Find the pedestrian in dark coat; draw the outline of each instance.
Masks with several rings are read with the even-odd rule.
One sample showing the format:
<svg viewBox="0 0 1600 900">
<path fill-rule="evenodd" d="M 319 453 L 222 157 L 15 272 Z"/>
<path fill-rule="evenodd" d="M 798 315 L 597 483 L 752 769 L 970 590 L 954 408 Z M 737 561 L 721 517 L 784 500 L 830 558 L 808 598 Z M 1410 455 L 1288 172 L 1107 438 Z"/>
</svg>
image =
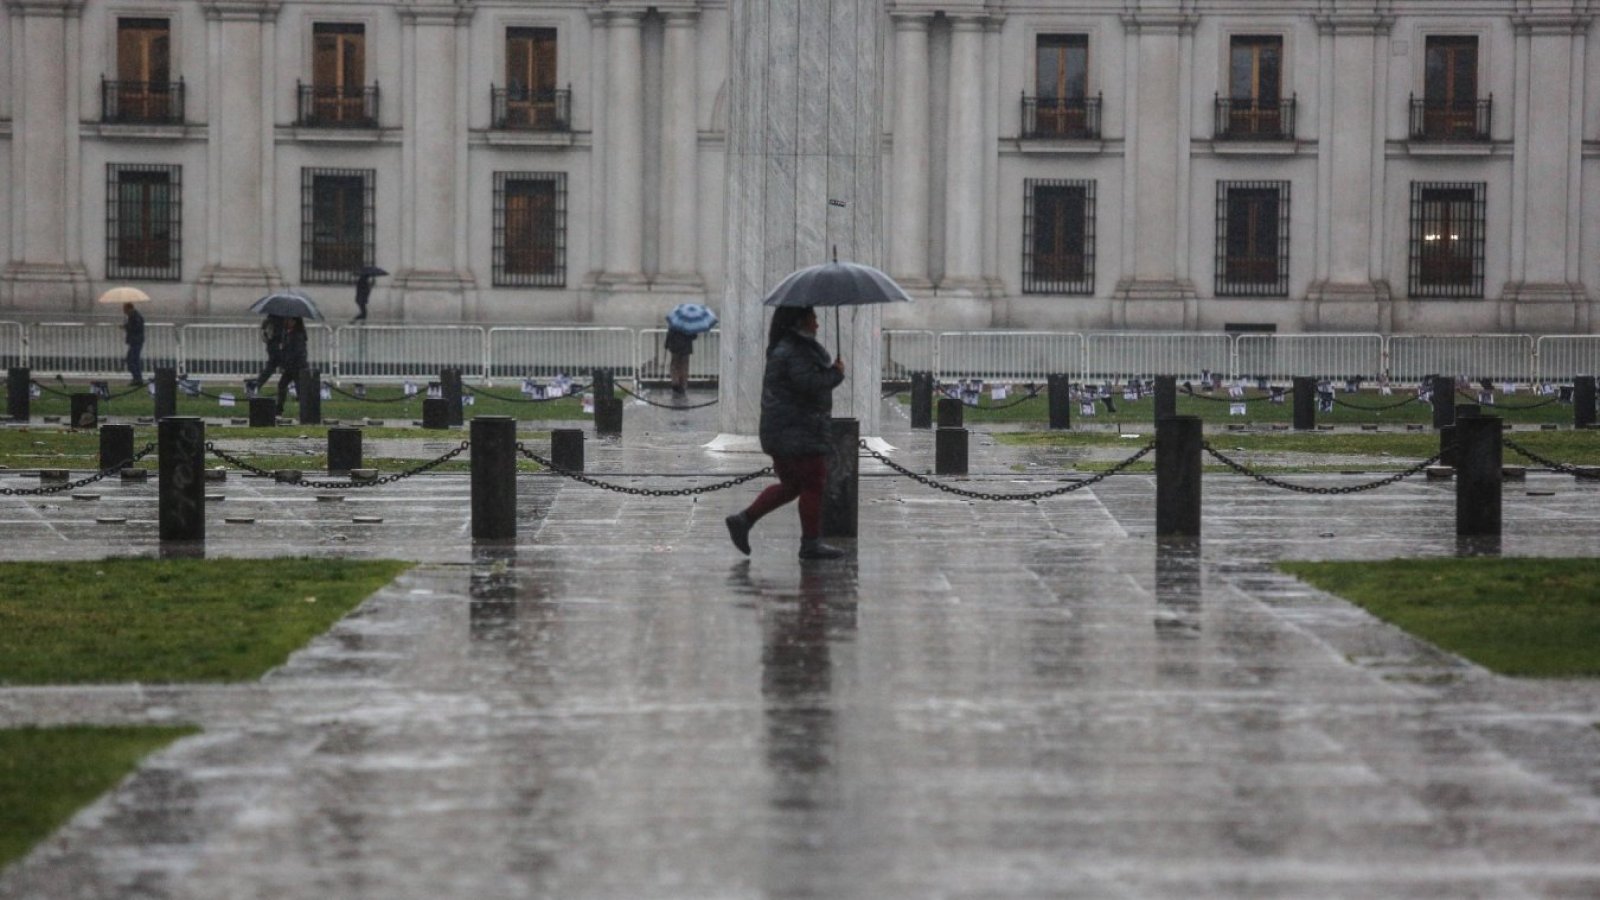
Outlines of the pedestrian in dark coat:
<svg viewBox="0 0 1600 900">
<path fill-rule="evenodd" d="M 832 392 L 844 379 L 844 361 L 832 360 L 815 338 L 818 322 L 812 307 L 779 307 L 770 330 L 763 384 L 759 433 L 762 450 L 771 456 L 779 484 L 768 487 L 748 508 L 725 519 L 733 544 L 743 553 L 750 554 L 748 535 L 754 524 L 766 514 L 797 498 L 802 531 L 800 559 L 830 559 L 842 556 L 843 551 L 820 542 L 822 497 L 827 478 L 827 459 L 832 450 L 831 430 Z"/>
<path fill-rule="evenodd" d="M 678 398 L 685 398 L 688 382 L 690 357 L 692 354 L 695 335 L 669 327 L 664 343 L 664 348 L 670 355 L 669 377 L 673 394 Z"/>
<path fill-rule="evenodd" d="M 289 385 L 298 379 L 301 371 L 308 366 L 307 336 L 303 319 L 297 317 L 285 318 L 281 352 L 282 372 L 277 389 L 276 404 L 276 413 L 281 416 L 285 409 Z"/>
<path fill-rule="evenodd" d="M 255 381 L 255 391 L 257 396 L 264 396 L 272 374 L 282 367 L 282 354 L 285 325 L 283 316 L 269 315 L 263 321 L 261 328 L 261 336 L 267 355 L 266 363 Z"/>
<path fill-rule="evenodd" d="M 358 315 L 351 320 L 353 322 L 365 320 L 368 314 L 367 309 L 371 291 L 374 285 L 375 276 L 364 271 L 358 275 L 355 290 L 355 301 L 358 307 Z"/>
<path fill-rule="evenodd" d="M 122 306 L 126 317 L 123 326 L 127 348 L 126 365 L 131 377 L 129 385 L 136 387 L 143 385 L 142 372 L 142 350 L 145 339 L 145 320 L 132 303 L 126 303 Z"/>
</svg>

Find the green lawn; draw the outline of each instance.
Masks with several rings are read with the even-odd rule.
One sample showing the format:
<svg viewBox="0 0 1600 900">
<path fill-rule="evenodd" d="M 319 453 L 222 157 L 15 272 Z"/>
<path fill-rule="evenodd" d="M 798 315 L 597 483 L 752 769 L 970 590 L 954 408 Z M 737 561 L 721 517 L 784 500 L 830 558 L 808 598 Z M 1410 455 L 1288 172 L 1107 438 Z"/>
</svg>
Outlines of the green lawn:
<svg viewBox="0 0 1600 900">
<path fill-rule="evenodd" d="M 67 821 L 76 811 L 119 782 L 143 757 L 183 736 L 196 732 L 194 728 L 118 727 L 7 728 L 0 731 L 0 869 L 27 853 L 34 845 Z"/>
<path fill-rule="evenodd" d="M 1280 568 L 1322 589 L 1350 600 L 1376 615 L 1444 649 L 1467 658 L 1501 674 L 1537 677 L 1600 677 L 1600 559 L 1513 559 L 1425 559 L 1376 562 L 1285 562 Z"/>
<path fill-rule="evenodd" d="M 137 682 L 149 683 L 238 681 L 256 679 L 410 566 L 406 562 L 327 559 L 209 560 L 110 559 L 84 562 L 0 562 L 0 662 L 0 685 Z"/>
</svg>

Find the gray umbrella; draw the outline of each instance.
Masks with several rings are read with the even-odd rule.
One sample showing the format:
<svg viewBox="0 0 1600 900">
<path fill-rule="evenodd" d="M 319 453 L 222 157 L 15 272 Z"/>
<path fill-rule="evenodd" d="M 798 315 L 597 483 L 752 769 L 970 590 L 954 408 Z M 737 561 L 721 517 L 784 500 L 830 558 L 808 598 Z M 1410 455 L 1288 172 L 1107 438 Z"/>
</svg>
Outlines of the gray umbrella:
<svg viewBox="0 0 1600 900">
<path fill-rule="evenodd" d="M 251 304 L 250 311 L 263 315 L 271 315 L 294 318 L 322 320 L 323 316 L 313 302 L 303 294 L 290 290 L 282 290 L 270 294 Z"/>
<path fill-rule="evenodd" d="M 799 270 L 786 277 L 764 298 L 763 305 L 798 307 L 835 307 L 836 348 L 840 343 L 840 307 L 912 301 L 904 289 L 887 274 L 874 267 L 858 263 L 838 261 L 836 248 L 834 261 Z"/>
</svg>

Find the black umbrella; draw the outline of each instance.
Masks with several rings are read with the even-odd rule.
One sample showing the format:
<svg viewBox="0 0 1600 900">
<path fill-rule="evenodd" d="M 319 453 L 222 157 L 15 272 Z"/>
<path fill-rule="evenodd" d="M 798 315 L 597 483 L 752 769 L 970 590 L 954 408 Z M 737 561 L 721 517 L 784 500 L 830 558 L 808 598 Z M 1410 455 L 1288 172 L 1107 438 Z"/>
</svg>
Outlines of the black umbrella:
<svg viewBox="0 0 1600 900">
<path fill-rule="evenodd" d="M 390 274 L 387 270 L 376 266 L 363 266 L 357 273 L 359 277 L 375 277 L 386 276 Z"/>
<path fill-rule="evenodd" d="M 323 316 L 312 301 L 304 295 L 290 290 L 282 290 L 270 294 L 251 304 L 250 311 L 263 315 L 274 315 L 283 317 L 322 320 Z"/>
<path fill-rule="evenodd" d="M 836 247 L 834 261 L 799 270 L 789 275 L 768 293 L 763 303 L 769 306 L 814 307 L 820 306 L 835 307 L 881 304 L 912 301 L 904 289 L 887 274 L 876 268 L 864 264 L 838 261 Z M 839 317 L 836 309 L 836 346 L 839 342 Z"/>
</svg>

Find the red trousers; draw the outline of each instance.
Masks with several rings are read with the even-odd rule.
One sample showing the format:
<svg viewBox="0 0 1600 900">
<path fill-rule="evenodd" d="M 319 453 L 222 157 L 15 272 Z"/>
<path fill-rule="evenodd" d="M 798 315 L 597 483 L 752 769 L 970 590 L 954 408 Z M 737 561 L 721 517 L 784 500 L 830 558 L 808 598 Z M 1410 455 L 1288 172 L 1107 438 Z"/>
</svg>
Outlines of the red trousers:
<svg viewBox="0 0 1600 900">
<path fill-rule="evenodd" d="M 803 539 L 820 538 L 822 498 L 827 476 L 826 456 L 820 455 L 807 456 L 773 456 L 773 467 L 780 483 L 767 487 L 744 512 L 751 524 L 781 506 L 797 498 Z"/>
</svg>

